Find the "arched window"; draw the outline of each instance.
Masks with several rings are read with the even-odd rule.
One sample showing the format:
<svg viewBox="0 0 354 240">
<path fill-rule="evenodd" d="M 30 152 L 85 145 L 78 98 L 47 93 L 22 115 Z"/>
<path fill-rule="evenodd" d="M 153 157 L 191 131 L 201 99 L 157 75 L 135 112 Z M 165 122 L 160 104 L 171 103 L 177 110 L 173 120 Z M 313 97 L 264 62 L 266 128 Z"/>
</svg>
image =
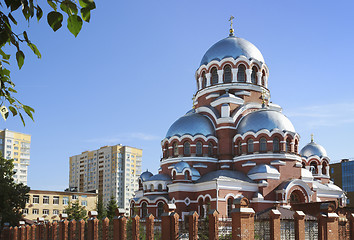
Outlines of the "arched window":
<svg viewBox="0 0 354 240">
<path fill-rule="evenodd" d="M 205 88 L 207 85 L 207 80 L 205 72 L 203 72 L 202 75 L 202 88 Z"/>
<path fill-rule="evenodd" d="M 130 208 L 130 216 L 134 216 L 136 214 L 135 209 L 135 204 L 136 203 L 132 202 Z"/>
<path fill-rule="evenodd" d="M 185 171 L 184 175 L 184 179 L 187 180 L 189 180 L 189 175 L 190 177 L 189 171 Z"/>
<path fill-rule="evenodd" d="M 174 156 L 178 156 L 178 146 L 177 142 L 174 142 L 173 145 L 173 154 Z"/>
<path fill-rule="evenodd" d="M 150 186 L 150 190 L 153 191 L 154 191 L 154 185 L 152 183 Z"/>
<path fill-rule="evenodd" d="M 163 202 L 159 202 L 157 206 L 158 209 L 157 213 L 157 217 L 160 219 L 164 211 L 164 203 Z"/>
<path fill-rule="evenodd" d="M 144 218 L 147 216 L 148 212 L 147 207 L 147 203 L 145 202 L 142 203 L 141 212 L 141 217 Z"/>
<path fill-rule="evenodd" d="M 324 162 L 322 164 L 322 173 L 323 175 L 327 175 L 327 164 L 328 163 Z"/>
<path fill-rule="evenodd" d="M 257 84 L 257 67 L 253 66 L 252 69 L 251 80 L 252 84 Z"/>
<path fill-rule="evenodd" d="M 165 147 L 165 158 L 168 158 L 169 156 L 169 152 L 168 145 L 166 142 Z"/>
<path fill-rule="evenodd" d="M 214 85 L 218 83 L 218 77 L 217 68 L 215 67 L 214 66 L 211 70 L 211 84 Z"/>
<path fill-rule="evenodd" d="M 262 86 L 265 86 L 265 79 L 266 75 L 264 69 L 262 72 L 262 77 L 261 82 Z"/>
<path fill-rule="evenodd" d="M 199 213 L 200 218 L 204 218 L 205 214 L 204 204 L 203 203 L 203 199 L 199 199 L 198 203 L 198 207 Z"/>
<path fill-rule="evenodd" d="M 275 137 L 274 136 L 273 143 L 273 152 L 280 152 L 280 145 L 279 138 Z"/>
<path fill-rule="evenodd" d="M 231 83 L 232 81 L 232 74 L 230 65 L 226 65 L 224 68 L 224 83 Z"/>
<path fill-rule="evenodd" d="M 253 139 L 249 139 L 247 142 L 247 149 L 248 153 L 253 153 L 254 152 L 254 148 Z"/>
<path fill-rule="evenodd" d="M 260 146 L 259 151 L 263 153 L 267 151 L 267 142 L 266 138 L 262 137 L 260 140 Z"/>
<path fill-rule="evenodd" d="M 231 218 L 231 214 L 233 201 L 233 198 L 228 198 L 227 203 L 227 217 L 230 218 Z"/>
<path fill-rule="evenodd" d="M 138 182 L 139 184 L 139 188 L 142 189 L 143 187 L 142 180 L 140 178 Z"/>
<path fill-rule="evenodd" d="M 286 150 L 284 150 L 288 153 L 292 152 L 291 151 L 291 143 L 290 145 L 291 142 L 289 138 L 287 138 L 286 143 Z"/>
<path fill-rule="evenodd" d="M 242 155 L 242 147 L 240 139 L 237 144 L 238 146 L 238 154 L 241 155 Z"/>
<path fill-rule="evenodd" d="M 210 142 L 209 141 L 208 148 L 208 156 L 211 156 L 209 157 L 213 156 L 213 144 Z"/>
<path fill-rule="evenodd" d="M 318 163 L 314 161 L 310 163 L 310 170 L 312 173 L 313 174 L 318 174 L 317 164 Z"/>
<path fill-rule="evenodd" d="M 184 145 L 184 154 L 185 156 L 189 156 L 190 154 L 190 143 L 189 142 L 185 142 Z"/>
<path fill-rule="evenodd" d="M 163 191 L 163 187 L 162 184 L 158 184 L 158 191 L 161 192 Z"/>
<path fill-rule="evenodd" d="M 203 154 L 202 151 L 202 142 L 198 141 L 196 144 L 196 154 L 197 156 L 201 156 Z"/>
<path fill-rule="evenodd" d="M 173 177 L 172 177 L 174 181 L 176 178 L 176 171 L 173 172 Z"/>
<path fill-rule="evenodd" d="M 246 77 L 245 70 L 246 70 L 245 66 L 241 64 L 241 65 L 238 66 L 237 78 L 238 82 L 246 82 Z"/>
<path fill-rule="evenodd" d="M 302 168 L 304 168 L 305 170 L 306 166 L 305 162 L 302 162 Z"/>
</svg>

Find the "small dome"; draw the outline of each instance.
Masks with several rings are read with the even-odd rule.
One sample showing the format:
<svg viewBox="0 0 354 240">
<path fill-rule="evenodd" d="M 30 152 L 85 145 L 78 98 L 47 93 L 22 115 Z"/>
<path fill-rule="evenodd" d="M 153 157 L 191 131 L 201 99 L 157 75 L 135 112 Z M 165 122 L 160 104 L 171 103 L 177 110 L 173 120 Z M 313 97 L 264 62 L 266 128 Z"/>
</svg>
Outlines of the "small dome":
<svg viewBox="0 0 354 240">
<path fill-rule="evenodd" d="M 186 168 L 190 170 L 191 177 L 193 181 L 195 181 L 200 178 L 200 175 L 199 171 L 192 167 L 187 163 L 185 161 L 181 161 L 173 165 L 173 170 L 174 168 L 177 172 L 178 173 L 182 173 Z"/>
<path fill-rule="evenodd" d="M 241 119 L 239 125 L 238 123 L 237 131 L 239 134 L 243 134 L 249 131 L 253 132 L 257 132 L 263 129 L 266 129 L 270 131 L 274 129 L 278 129 L 282 131 L 286 131 L 295 132 L 295 128 L 288 118 L 280 112 L 273 110 L 266 109 L 262 109 L 248 114 Z"/>
<path fill-rule="evenodd" d="M 267 164 L 261 164 L 254 167 L 248 172 L 247 176 L 253 180 L 262 179 L 279 179 L 280 175 L 279 171 L 274 167 Z"/>
<path fill-rule="evenodd" d="M 148 179 L 153 176 L 153 174 L 147 170 L 140 175 L 140 179 L 144 182 Z"/>
<path fill-rule="evenodd" d="M 312 156 L 317 156 L 321 158 L 323 157 L 327 157 L 327 154 L 325 149 L 320 145 L 312 141 L 309 143 L 301 149 L 300 154 L 303 157 L 308 158 Z"/>
<path fill-rule="evenodd" d="M 206 136 L 215 135 L 215 129 L 211 121 L 206 117 L 202 115 L 197 113 L 193 110 L 191 111 L 190 111 L 186 114 L 173 123 L 169 129 L 166 135 L 166 138 L 169 138 L 173 136 L 178 136 L 180 137 L 184 135 L 190 135 L 194 136 L 200 134 Z"/>
<path fill-rule="evenodd" d="M 213 60 L 217 60 L 220 61 L 225 58 L 230 57 L 235 59 L 242 55 L 249 59 L 255 59 L 261 62 L 265 62 L 263 57 L 261 53 L 253 44 L 248 41 L 244 39 L 233 36 L 230 36 L 224 39 L 223 39 L 216 43 L 211 47 L 210 47 L 204 55 L 201 61 L 200 66 L 204 64 L 206 65 Z"/>
</svg>

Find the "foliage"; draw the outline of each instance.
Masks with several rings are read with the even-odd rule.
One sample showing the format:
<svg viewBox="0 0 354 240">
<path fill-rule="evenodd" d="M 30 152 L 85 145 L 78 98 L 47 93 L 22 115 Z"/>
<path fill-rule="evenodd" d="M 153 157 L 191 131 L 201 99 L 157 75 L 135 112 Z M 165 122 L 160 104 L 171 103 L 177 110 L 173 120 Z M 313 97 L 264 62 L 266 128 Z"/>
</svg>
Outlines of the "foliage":
<svg viewBox="0 0 354 240">
<path fill-rule="evenodd" d="M 110 220 L 113 219 L 116 214 L 115 213 L 116 209 L 118 208 L 117 203 L 114 197 L 115 196 L 111 196 L 110 200 L 107 205 L 106 210 L 106 214 L 107 216 Z"/>
<path fill-rule="evenodd" d="M 80 206 L 80 205 L 78 200 L 74 202 L 69 202 L 69 204 L 65 209 L 66 212 L 68 216 L 68 220 L 73 220 L 74 218 L 77 222 L 78 221 L 82 219 L 86 220 L 87 216 L 87 212 L 84 206 Z"/>
<path fill-rule="evenodd" d="M 98 219 L 104 219 L 107 215 L 106 211 L 103 204 L 103 198 L 102 194 L 99 194 L 97 203 L 96 204 L 96 210 L 98 213 Z"/>
<path fill-rule="evenodd" d="M 208 214 L 205 218 L 201 219 L 200 218 L 199 225 L 200 223 L 198 230 L 198 236 L 200 240 L 205 240 L 209 239 L 209 218 Z"/>
<path fill-rule="evenodd" d="M 12 226 L 18 225 L 19 220 L 21 220 L 22 215 L 22 211 L 25 207 L 26 201 L 28 197 L 27 193 L 29 192 L 30 188 L 22 183 L 19 184 L 15 183 L 13 177 L 14 173 L 13 169 L 14 165 L 13 164 L 13 160 L 8 160 L 0 156 L 0 211 L 1 225 L 5 222 L 9 222 Z"/>
<path fill-rule="evenodd" d="M 6 43 L 11 47 L 7 48 L 16 50 L 16 61 L 20 70 L 25 62 L 25 55 L 23 51 L 23 45 L 27 45 L 38 58 L 41 58 L 41 54 L 36 45 L 30 40 L 27 32 L 23 28 L 20 32 L 14 33 L 14 25 L 17 25 L 19 21 L 24 20 L 29 23 L 34 17 L 39 23 L 43 16 L 43 10 L 37 3 L 32 0 L 0 0 L 0 83 L 0 106 L 7 106 L 13 116 L 19 115 L 24 125 L 25 125 L 24 119 L 22 113 L 23 111 L 33 120 L 34 109 L 21 103 L 13 94 L 17 93 L 14 82 L 10 79 L 10 70 L 3 65 L 10 65 L 10 60 L 11 54 L 5 52 Z M 95 4 L 93 0 L 79 0 L 78 3 L 74 0 L 47 0 L 48 5 L 53 9 L 47 15 L 47 22 L 54 32 L 61 28 L 64 18 L 63 14 L 67 16 L 67 29 L 76 37 L 81 29 L 84 21 L 89 22 L 91 10 L 95 9 Z M 5 120 L 9 114 L 6 109 L 4 113 Z M 21 10 L 23 16 L 21 18 Z"/>
</svg>

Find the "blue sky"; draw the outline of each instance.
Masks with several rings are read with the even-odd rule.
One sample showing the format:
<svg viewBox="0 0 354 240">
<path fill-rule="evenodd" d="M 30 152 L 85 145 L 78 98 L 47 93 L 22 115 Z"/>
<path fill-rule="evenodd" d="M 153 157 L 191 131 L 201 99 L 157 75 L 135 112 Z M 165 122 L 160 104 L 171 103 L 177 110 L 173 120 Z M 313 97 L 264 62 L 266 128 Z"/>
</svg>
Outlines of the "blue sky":
<svg viewBox="0 0 354 240">
<path fill-rule="evenodd" d="M 192 107 L 192 94 L 196 91 L 194 75 L 202 57 L 209 47 L 222 38 L 227 38 L 230 14 L 235 16 L 234 26 L 236 35 L 250 41 L 261 51 L 270 70 L 269 85 L 272 101 L 282 106 L 285 114 L 290 118 L 301 138 L 300 145 L 304 146 L 309 142 L 311 133 L 315 134 L 315 141 L 324 146 L 332 161 L 354 157 L 352 138 L 354 134 L 354 75 L 353 71 L 354 41 L 354 1 L 340 1 L 335 4 L 331 1 L 185 1 L 97 1 L 97 9 L 92 12 L 91 23 L 85 25 L 76 39 L 64 28 L 54 34 L 45 21 L 38 23 L 32 21 L 27 33 L 42 53 L 42 60 L 38 59 L 26 49 L 25 63 L 20 72 L 13 67 L 12 76 L 19 92 L 18 98 L 35 109 L 35 123 L 28 119 L 24 128 L 18 118 L 10 118 L 1 124 L 1 128 L 32 134 L 31 159 L 28 175 L 28 184 L 33 189 L 62 190 L 68 186 L 68 157 L 106 145 L 123 144 L 143 149 L 143 170 L 148 169 L 156 174 L 161 154 L 160 142 L 164 137 L 170 125 Z"/>
</svg>

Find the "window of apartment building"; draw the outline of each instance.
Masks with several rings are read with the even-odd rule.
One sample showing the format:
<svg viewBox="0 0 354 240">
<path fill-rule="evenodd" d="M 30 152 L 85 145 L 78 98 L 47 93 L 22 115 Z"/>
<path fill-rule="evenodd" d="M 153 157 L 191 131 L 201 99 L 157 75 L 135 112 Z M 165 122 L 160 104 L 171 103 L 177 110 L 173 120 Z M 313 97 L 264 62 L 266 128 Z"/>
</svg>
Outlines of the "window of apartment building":
<svg viewBox="0 0 354 240">
<path fill-rule="evenodd" d="M 33 195 L 33 201 L 31 201 L 35 204 L 39 204 L 39 195 Z"/>
<path fill-rule="evenodd" d="M 13 141 L 11 139 L 7 139 L 7 142 L 10 143 Z"/>
<path fill-rule="evenodd" d="M 69 197 L 63 197 L 63 205 L 68 205 L 69 201 Z"/>
<path fill-rule="evenodd" d="M 77 200 L 78 198 L 78 196 L 76 195 L 72 195 L 72 200 Z"/>
<path fill-rule="evenodd" d="M 16 141 L 13 143 L 18 144 L 19 144 L 19 141 Z"/>
<path fill-rule="evenodd" d="M 43 204 L 49 204 L 49 196 L 43 196 Z"/>
<path fill-rule="evenodd" d="M 43 213 L 42 211 L 43 215 L 49 215 L 49 209 L 43 209 Z"/>
<path fill-rule="evenodd" d="M 38 215 L 39 213 L 39 209 L 32 209 L 32 214 L 34 214 Z"/>
<path fill-rule="evenodd" d="M 82 206 L 87 206 L 87 201 L 86 200 L 82 200 L 81 203 Z"/>
<path fill-rule="evenodd" d="M 14 155 L 17 156 L 18 156 L 18 152 L 14 152 Z"/>
<path fill-rule="evenodd" d="M 23 209 L 22 212 L 24 214 L 28 214 L 29 213 L 29 209 L 25 208 L 27 209 Z"/>
<path fill-rule="evenodd" d="M 16 146 L 13 148 L 16 150 L 20 149 Z"/>
<path fill-rule="evenodd" d="M 53 215 L 59 215 L 59 210 L 55 209 L 53 211 Z"/>
<path fill-rule="evenodd" d="M 62 213 L 65 214 L 68 212 L 64 209 L 63 211 L 62 209 Z"/>
<path fill-rule="evenodd" d="M 59 196 L 53 196 L 53 204 L 57 204 L 55 205 L 59 204 Z"/>
</svg>

